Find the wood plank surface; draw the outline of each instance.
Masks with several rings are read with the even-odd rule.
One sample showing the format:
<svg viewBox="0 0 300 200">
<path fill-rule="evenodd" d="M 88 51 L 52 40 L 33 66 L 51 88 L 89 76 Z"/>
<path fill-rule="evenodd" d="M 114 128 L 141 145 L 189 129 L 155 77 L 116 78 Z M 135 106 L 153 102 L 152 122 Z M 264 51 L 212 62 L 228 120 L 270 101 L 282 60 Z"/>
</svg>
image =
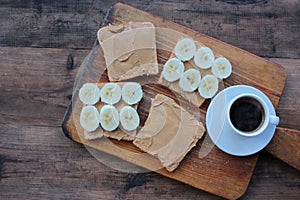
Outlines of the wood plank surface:
<svg viewBox="0 0 300 200">
<path fill-rule="evenodd" d="M 134 198 L 169 199 L 220 199 L 220 198 L 176 181 L 164 177 L 155 173 L 136 174 L 121 172 L 110 168 L 99 162 L 86 151 L 84 146 L 75 143 L 64 136 L 60 128 L 62 119 L 69 102 L 76 73 L 80 64 L 89 51 L 53 49 L 47 48 L 23 48 L 1 47 L 0 52 L 0 106 L 0 133 L 1 137 L 0 144 L 0 199 L 10 198 L 17 199 L 39 198 L 106 199 L 130 199 Z M 266 153 L 261 153 L 249 186 L 245 194 L 241 199 L 280 199 L 284 198 L 291 199 L 297 199 L 300 194 L 299 188 L 300 176 L 298 171 Z M 300 94 L 299 88 L 291 86 L 300 84 L 297 71 L 300 60 L 286 59 L 276 59 L 276 62 L 284 66 L 288 74 L 287 86 L 281 99 L 285 104 L 280 101 L 277 112 L 282 119 L 279 126 L 299 129 L 300 115 L 288 115 L 284 113 L 300 113 L 300 102 L 295 100 Z M 67 61 L 71 54 L 74 61 L 72 66 Z M 21 77 L 25 81 L 20 81 Z"/>
<path fill-rule="evenodd" d="M 235 199 L 243 195 L 247 187 L 255 167 L 258 154 L 246 157 L 239 157 L 229 156 L 215 147 L 209 148 L 212 144 L 204 142 L 198 144 L 196 148 L 187 155 L 184 161 L 178 169 L 174 172 L 170 173 L 160 167 L 158 162 L 150 156 L 141 153 L 137 153 L 133 145 L 123 142 L 118 142 L 116 146 L 111 144 L 111 140 L 103 140 L 90 142 L 83 139 L 83 133 L 76 131 L 79 124 L 80 104 L 75 95 L 72 106 L 72 110 L 66 111 L 69 113 L 66 118 L 66 122 L 63 127 L 66 134 L 76 141 L 82 143 L 120 158 L 164 175 L 220 196 L 231 199 Z M 202 43 L 209 47 L 217 54 L 221 54 L 230 60 L 233 66 L 233 74 L 223 82 L 226 86 L 242 84 L 250 85 L 258 88 L 264 92 L 271 100 L 276 108 L 285 84 L 286 76 L 285 70 L 281 66 L 253 55 L 247 52 L 177 24 L 124 4 L 117 4 L 108 12 L 106 24 L 111 23 L 125 22 L 137 20 L 140 21 L 151 21 L 156 27 L 156 38 L 158 53 L 159 63 L 163 65 L 169 57 L 178 39 L 185 37 L 190 37 L 197 41 Z M 93 50 L 90 57 L 86 61 L 82 69 L 93 73 L 80 75 L 83 82 L 96 82 L 101 76 L 101 71 L 104 71 L 104 57 L 101 49 L 98 44 Z M 150 86 L 149 90 L 144 87 L 145 94 L 150 94 L 150 96 L 145 95 L 145 101 L 140 103 L 139 107 L 143 117 L 148 115 L 147 106 L 151 98 L 158 92 L 170 96 L 171 92 L 163 91 L 160 86 L 154 90 Z M 199 157 L 202 148 L 207 149 L 209 153 L 203 158 Z M 192 108 L 191 113 L 195 115 L 200 111 L 196 108 Z M 200 122 L 205 123 L 204 119 L 200 117 Z M 185 106 L 181 104 L 184 108 L 192 107 L 189 105 Z M 199 109 L 205 113 L 206 109 L 201 108 Z M 141 117 L 142 125 L 145 118 Z M 179 34 L 173 31 L 181 32 Z M 187 36 L 181 36 L 185 33 Z M 100 72 L 97 78 L 96 74 Z"/>
<path fill-rule="evenodd" d="M 135 174 L 123 172 L 110 168 L 97 161 L 84 147 L 71 141 L 64 136 L 60 126 L 71 95 L 76 73 L 80 64 L 91 49 L 95 39 L 95 35 L 106 14 L 107 9 L 118 1 L 65 0 L 59 1 L 36 1 L 2 0 L 0 6 L 0 78 L 0 199 L 151 199 L 222 199 L 216 196 L 154 173 Z M 260 56 L 271 57 L 270 60 L 284 66 L 288 76 L 287 83 L 277 109 L 280 119 L 280 126 L 300 130 L 299 76 L 300 72 L 299 24 L 300 2 L 296 0 L 247 0 L 243 1 L 229 0 L 221 0 L 205 1 L 189 0 L 181 2 L 174 0 L 165 1 L 151 0 L 140 1 L 132 0 L 125 2 L 148 12 L 158 15 L 254 53 Z M 300 176 L 298 171 L 263 151 L 260 155 L 249 186 L 242 199 L 298 199 L 300 195 Z M 283 58 L 299 58 L 297 59 L 281 59 Z"/>
<path fill-rule="evenodd" d="M 300 2 L 296 0 L 289 0 L 285 1 L 277 0 L 247 0 L 243 1 L 235 0 L 215 0 L 209 1 L 187 0 L 183 2 L 175 0 L 164 1 L 154 0 L 146 0 L 142 1 L 134 0 L 124 2 L 146 11 L 160 16 L 198 31 L 202 33 L 213 37 L 261 56 L 273 57 L 300 58 L 299 24 L 300 18 Z M 119 0 L 105 1 L 81 0 L 42 1 L 34 0 L 30 1 L 8 0 L 2 0 L 0 4 L 0 46 L 24 46 L 70 48 L 79 48 L 90 49 L 94 41 L 94 37 L 92 33 L 96 32 L 104 18 L 107 10 Z"/>
<path fill-rule="evenodd" d="M 277 128 L 274 136 L 271 141 L 266 148 L 267 151 L 273 155 L 287 163 L 293 167 L 299 170 L 300 170 L 300 132 L 299 130 L 295 130 L 283 128 Z"/>
<path fill-rule="evenodd" d="M 233 73 L 229 78 L 224 81 L 224 85 L 236 85 L 241 83 L 253 86 L 263 91 L 268 96 L 275 107 L 277 107 L 286 79 L 286 71 L 279 65 L 268 61 L 243 50 L 210 37 L 188 28 L 180 25 L 171 21 L 168 21 L 162 18 L 121 3 L 117 3 L 110 11 L 107 17 L 107 23 L 113 23 L 133 21 L 135 20 L 142 21 L 150 21 L 156 26 L 157 30 L 156 34 L 158 54 L 159 54 L 159 50 L 164 49 L 166 43 L 170 46 L 174 46 L 181 35 L 172 31 L 177 31 L 192 38 L 193 39 L 199 41 L 209 47 L 214 52 L 228 58 L 233 66 Z M 265 73 L 266 70 L 270 73 Z"/>
</svg>

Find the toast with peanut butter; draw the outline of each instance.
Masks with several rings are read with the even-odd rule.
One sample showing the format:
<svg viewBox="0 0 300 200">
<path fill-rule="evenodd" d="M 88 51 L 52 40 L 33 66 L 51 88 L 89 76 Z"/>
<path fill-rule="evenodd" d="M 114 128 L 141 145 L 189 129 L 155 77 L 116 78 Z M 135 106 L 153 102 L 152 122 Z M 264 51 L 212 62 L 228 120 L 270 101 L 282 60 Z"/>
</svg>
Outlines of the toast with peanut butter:
<svg viewBox="0 0 300 200">
<path fill-rule="evenodd" d="M 109 81 L 120 81 L 125 80 L 136 77 L 147 75 L 154 75 L 159 73 L 158 67 L 156 49 L 155 28 L 153 24 L 149 22 L 129 22 L 127 23 L 117 24 L 113 25 L 109 25 L 100 29 L 97 34 L 98 40 L 103 50 L 108 74 Z"/>
</svg>

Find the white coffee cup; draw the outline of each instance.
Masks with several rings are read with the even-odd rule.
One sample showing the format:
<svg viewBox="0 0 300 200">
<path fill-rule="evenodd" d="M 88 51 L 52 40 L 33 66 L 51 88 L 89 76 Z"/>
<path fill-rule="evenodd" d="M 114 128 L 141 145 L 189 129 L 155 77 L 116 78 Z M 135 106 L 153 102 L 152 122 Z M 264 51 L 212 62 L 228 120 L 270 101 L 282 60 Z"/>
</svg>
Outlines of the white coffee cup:
<svg viewBox="0 0 300 200">
<path fill-rule="evenodd" d="M 269 124 L 278 125 L 279 121 L 278 117 L 274 115 L 271 115 L 270 112 L 269 108 L 264 100 L 255 94 L 251 93 L 243 93 L 239 95 L 238 95 L 229 102 L 227 109 L 227 119 L 230 127 L 238 134 L 242 136 L 249 137 L 257 136 L 258 135 L 265 131 L 269 125 Z M 260 121 L 258 126 L 254 128 L 256 129 L 250 130 L 244 130 L 236 124 L 235 120 L 232 120 L 233 116 L 230 115 L 234 115 L 231 113 L 232 109 L 238 109 L 232 106 L 234 105 L 243 102 L 243 101 L 249 104 L 253 104 L 253 106 L 257 106 L 261 113 L 261 120 L 256 121 Z M 240 115 L 246 115 L 250 113 L 237 113 Z M 256 112 L 253 110 L 255 109 L 247 111 L 248 112 Z M 238 112 L 238 110 L 234 111 Z"/>
</svg>

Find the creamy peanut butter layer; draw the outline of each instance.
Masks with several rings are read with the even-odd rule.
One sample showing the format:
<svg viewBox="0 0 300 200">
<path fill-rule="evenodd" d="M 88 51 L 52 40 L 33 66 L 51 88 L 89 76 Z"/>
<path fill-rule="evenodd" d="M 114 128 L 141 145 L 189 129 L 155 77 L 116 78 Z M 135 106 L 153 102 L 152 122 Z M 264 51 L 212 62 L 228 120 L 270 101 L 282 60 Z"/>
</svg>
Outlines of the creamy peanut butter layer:
<svg viewBox="0 0 300 200">
<path fill-rule="evenodd" d="M 149 22 L 130 22 L 125 24 L 109 25 L 100 29 L 97 34 L 99 42 L 103 50 L 108 73 L 108 77 L 110 81 L 119 81 L 145 75 L 151 75 L 158 74 L 158 67 L 156 49 L 155 28 L 153 24 Z"/>
<path fill-rule="evenodd" d="M 162 94 L 158 94 L 152 100 L 149 115 L 143 127 L 137 135 L 132 143 L 142 150 L 152 155 L 157 156 L 164 167 L 169 171 L 175 170 L 185 156 L 196 144 L 199 139 L 203 136 L 205 129 L 202 123 L 200 122 L 193 116 L 177 104 L 176 104 L 174 100 Z"/>
<path fill-rule="evenodd" d="M 92 140 L 102 138 L 104 136 L 102 128 L 98 127 L 95 131 L 91 132 L 89 132 L 85 130 L 84 131 L 84 139 L 88 140 Z"/>
</svg>

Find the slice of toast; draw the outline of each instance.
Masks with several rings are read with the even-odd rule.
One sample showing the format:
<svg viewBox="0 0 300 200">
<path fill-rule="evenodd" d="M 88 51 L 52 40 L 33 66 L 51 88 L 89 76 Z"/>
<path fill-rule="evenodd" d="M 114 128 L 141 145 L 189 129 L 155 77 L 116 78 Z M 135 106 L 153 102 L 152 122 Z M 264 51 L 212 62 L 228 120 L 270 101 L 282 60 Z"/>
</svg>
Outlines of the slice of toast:
<svg viewBox="0 0 300 200">
<path fill-rule="evenodd" d="M 130 22 L 123 24 L 109 25 L 100 29 L 97 34 L 99 42 L 103 50 L 108 74 L 109 81 L 119 81 L 141 76 L 146 75 L 154 75 L 159 73 L 157 60 L 156 47 L 155 28 L 153 24 L 149 22 Z"/>
<path fill-rule="evenodd" d="M 185 156 L 196 144 L 199 139 L 203 136 L 205 129 L 202 123 L 200 122 L 193 116 L 177 104 L 176 104 L 174 100 L 161 94 L 157 94 L 152 100 L 149 115 L 144 125 L 137 135 L 133 143 L 142 150 L 152 155 L 157 156 L 164 167 L 169 171 L 175 170 Z"/>
</svg>

